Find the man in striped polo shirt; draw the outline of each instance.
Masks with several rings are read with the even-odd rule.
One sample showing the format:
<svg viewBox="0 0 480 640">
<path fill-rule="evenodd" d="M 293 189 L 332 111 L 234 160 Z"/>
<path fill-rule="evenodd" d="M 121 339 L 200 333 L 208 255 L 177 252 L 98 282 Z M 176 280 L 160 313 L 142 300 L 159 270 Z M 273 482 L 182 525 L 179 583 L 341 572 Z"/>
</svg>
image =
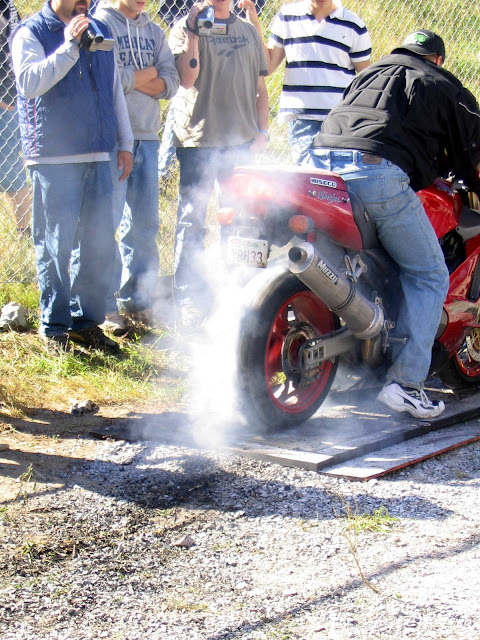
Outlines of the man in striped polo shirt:
<svg viewBox="0 0 480 640">
<path fill-rule="evenodd" d="M 279 120 L 288 122 L 290 143 L 295 161 L 299 164 L 308 156 L 308 151 L 323 122 L 330 110 L 340 102 L 344 91 L 356 74 L 370 64 L 371 41 L 364 23 L 357 15 L 342 7 L 340 0 L 303 0 L 283 6 L 274 20 L 266 50 L 270 75 L 286 59 L 284 80 L 279 107 Z M 261 34 L 261 29 L 252 0 L 241 0 L 248 18 Z"/>
</svg>

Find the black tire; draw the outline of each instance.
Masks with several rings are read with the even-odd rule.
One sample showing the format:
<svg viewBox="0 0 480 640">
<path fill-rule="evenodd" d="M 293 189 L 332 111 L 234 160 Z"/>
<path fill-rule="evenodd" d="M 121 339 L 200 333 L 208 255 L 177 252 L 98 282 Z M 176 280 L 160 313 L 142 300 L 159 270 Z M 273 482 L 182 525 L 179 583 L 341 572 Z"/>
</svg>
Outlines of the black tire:
<svg viewBox="0 0 480 640">
<path fill-rule="evenodd" d="M 311 338 L 327 334 L 339 327 L 339 320 L 294 274 L 284 273 L 265 281 L 256 292 L 241 324 L 238 347 L 238 377 L 242 408 L 254 424 L 259 422 L 271 430 L 279 430 L 305 422 L 317 411 L 329 392 L 339 361 L 325 361 L 318 369 L 314 378 L 306 378 L 296 367 L 296 356 L 302 343 Z"/>
</svg>

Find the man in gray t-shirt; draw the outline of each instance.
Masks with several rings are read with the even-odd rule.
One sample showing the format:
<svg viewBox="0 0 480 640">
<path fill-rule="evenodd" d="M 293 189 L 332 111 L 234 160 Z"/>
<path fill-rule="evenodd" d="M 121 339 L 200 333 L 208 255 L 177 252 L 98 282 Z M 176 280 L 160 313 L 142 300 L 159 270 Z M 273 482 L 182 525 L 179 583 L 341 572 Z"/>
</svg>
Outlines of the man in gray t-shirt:
<svg viewBox="0 0 480 640">
<path fill-rule="evenodd" d="M 175 25 L 171 33 L 169 43 L 175 56 L 181 87 L 173 102 L 175 116 L 174 129 L 174 141 L 180 166 L 180 185 L 174 263 L 174 284 L 175 300 L 180 312 L 180 321 L 185 327 L 200 321 L 208 312 L 212 301 L 209 287 L 204 276 L 202 266 L 206 211 L 215 180 L 222 180 L 230 175 L 234 167 L 253 160 L 253 154 L 264 152 L 268 136 L 268 98 L 264 77 L 269 74 L 262 41 L 254 27 L 246 21 L 230 13 L 228 3 L 223 0 L 212 0 L 215 13 L 215 26 L 224 25 L 226 33 L 200 36 L 196 33 L 197 15 L 203 4 L 193 5 L 188 14 Z"/>
</svg>

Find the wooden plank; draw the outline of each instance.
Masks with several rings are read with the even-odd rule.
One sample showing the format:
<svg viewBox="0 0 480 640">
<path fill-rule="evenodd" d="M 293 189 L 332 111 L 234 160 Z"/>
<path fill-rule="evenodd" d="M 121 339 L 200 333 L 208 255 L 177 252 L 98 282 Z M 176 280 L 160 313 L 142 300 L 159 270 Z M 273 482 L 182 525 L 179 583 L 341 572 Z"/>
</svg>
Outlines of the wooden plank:
<svg viewBox="0 0 480 640">
<path fill-rule="evenodd" d="M 283 432 L 260 434 L 255 432 L 232 435 L 227 446 L 228 450 L 234 453 L 287 466 L 319 471 L 397 444 L 475 417 L 480 415 L 480 392 L 470 396 L 450 402 L 442 415 L 431 421 L 417 421 L 407 414 L 390 413 L 384 408 L 380 409 L 371 398 L 360 395 L 352 404 L 340 404 L 341 395 L 329 409 L 321 410 L 313 418 L 303 425 Z M 154 417 L 138 415 L 91 433 L 96 438 L 124 439 L 130 441 L 144 440 L 182 446 L 196 446 L 188 415 L 175 412 L 165 412 Z M 204 419 L 208 425 L 208 414 Z"/>
<path fill-rule="evenodd" d="M 318 470 L 324 458 L 321 454 L 302 450 L 288 449 L 284 449 L 277 447 L 270 447 L 266 446 L 259 448 L 255 448 L 247 446 L 243 447 L 230 446 L 228 451 L 246 457 L 278 464 L 285 466 L 314 471 Z"/>
<path fill-rule="evenodd" d="M 230 449 L 242 455 L 317 472 L 396 444 L 401 443 L 473 418 L 480 415 L 480 392 L 466 398 L 449 403 L 442 415 L 429 421 L 421 421 L 403 413 L 404 418 L 399 420 L 396 412 L 375 415 L 371 430 L 349 439 L 341 440 L 332 444 L 322 444 L 314 451 L 307 449 L 305 441 L 302 442 L 302 448 L 290 447 L 281 447 L 281 437 L 276 435 L 269 439 L 267 435 L 262 438 L 263 444 L 245 441 L 239 442 Z"/>
<path fill-rule="evenodd" d="M 321 469 L 320 473 L 331 476 L 348 478 L 354 480 L 367 480 L 376 478 L 424 460 L 476 441 L 480 440 L 480 422 L 476 420 L 461 426 L 451 426 L 441 430 L 434 431 L 419 437 L 352 460 L 345 464 L 340 464 Z"/>
</svg>

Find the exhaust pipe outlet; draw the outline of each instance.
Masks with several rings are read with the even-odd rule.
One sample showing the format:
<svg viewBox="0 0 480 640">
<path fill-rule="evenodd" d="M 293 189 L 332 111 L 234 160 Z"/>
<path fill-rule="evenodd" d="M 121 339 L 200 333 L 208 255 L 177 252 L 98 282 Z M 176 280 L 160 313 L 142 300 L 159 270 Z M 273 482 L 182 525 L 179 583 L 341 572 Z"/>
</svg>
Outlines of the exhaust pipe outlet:
<svg viewBox="0 0 480 640">
<path fill-rule="evenodd" d="M 384 325 L 384 317 L 383 310 L 377 305 L 370 301 L 356 289 L 354 283 L 341 274 L 320 255 L 310 243 L 302 243 L 290 249 L 288 255 L 290 263 L 289 268 L 307 287 L 325 303 L 327 307 L 344 321 L 353 335 L 360 339 L 367 340 L 373 338 L 379 334 Z"/>
</svg>

